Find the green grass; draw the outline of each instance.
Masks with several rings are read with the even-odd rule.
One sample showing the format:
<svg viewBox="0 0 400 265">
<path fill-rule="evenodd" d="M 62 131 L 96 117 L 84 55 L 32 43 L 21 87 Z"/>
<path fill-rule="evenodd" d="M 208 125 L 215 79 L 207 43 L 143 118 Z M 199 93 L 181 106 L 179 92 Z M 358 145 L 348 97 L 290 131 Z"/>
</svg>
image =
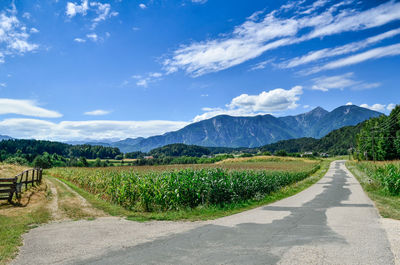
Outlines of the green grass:
<svg viewBox="0 0 400 265">
<path fill-rule="evenodd" d="M 44 204 L 34 209 L 28 210 L 22 209 L 15 209 L 20 210 L 18 213 L 14 213 L 9 215 L 4 215 L 0 214 L 0 264 L 5 264 L 13 258 L 14 258 L 18 248 L 22 243 L 22 234 L 26 233 L 30 229 L 35 227 L 40 224 L 45 223 L 50 219 L 50 214 L 48 210 Z"/>
<path fill-rule="evenodd" d="M 311 186 L 323 177 L 329 167 L 330 162 L 334 159 L 329 159 L 322 162 L 319 170 L 311 176 L 282 188 L 263 197 L 258 200 L 249 200 L 242 202 L 230 203 L 223 206 L 213 205 L 201 206 L 194 208 L 187 208 L 179 210 L 174 210 L 159 212 L 147 212 L 131 211 L 113 203 L 106 201 L 95 195 L 63 179 L 58 178 L 86 199 L 95 207 L 113 216 L 125 216 L 129 220 L 139 221 L 158 220 L 186 220 L 190 221 L 214 219 L 230 215 L 271 203 L 293 195 Z"/>
<path fill-rule="evenodd" d="M 363 188 L 368 195 L 374 202 L 379 211 L 380 215 L 385 218 L 390 218 L 400 220 L 400 195 L 395 196 L 390 194 L 380 182 L 379 180 L 374 178 L 372 172 L 370 168 L 373 167 L 372 162 L 355 162 L 347 162 L 346 165 L 360 183 Z"/>
</svg>

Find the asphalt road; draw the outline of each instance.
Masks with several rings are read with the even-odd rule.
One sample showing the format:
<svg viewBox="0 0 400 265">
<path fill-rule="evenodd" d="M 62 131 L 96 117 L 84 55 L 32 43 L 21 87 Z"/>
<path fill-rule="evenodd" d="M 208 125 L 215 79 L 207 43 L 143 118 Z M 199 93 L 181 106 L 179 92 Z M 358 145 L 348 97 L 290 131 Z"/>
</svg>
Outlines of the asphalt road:
<svg viewBox="0 0 400 265">
<path fill-rule="evenodd" d="M 24 245 L 14 264 L 364 264 L 394 264 L 394 259 L 386 233 L 381 224 L 379 215 L 372 202 L 366 195 L 357 181 L 346 168 L 343 161 L 334 161 L 325 176 L 316 184 L 299 194 L 272 204 L 249 211 L 212 221 L 188 223 L 164 222 L 139 223 L 107 218 L 90 221 L 81 221 L 46 225 L 32 230 L 24 237 Z"/>
</svg>

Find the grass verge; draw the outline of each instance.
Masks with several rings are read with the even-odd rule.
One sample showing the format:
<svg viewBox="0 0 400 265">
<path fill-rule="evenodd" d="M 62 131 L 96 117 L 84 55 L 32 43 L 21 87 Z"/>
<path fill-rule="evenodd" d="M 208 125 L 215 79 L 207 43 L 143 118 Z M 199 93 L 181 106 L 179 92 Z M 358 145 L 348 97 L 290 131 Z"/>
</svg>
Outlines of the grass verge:
<svg viewBox="0 0 400 265">
<path fill-rule="evenodd" d="M 0 264 L 7 264 L 16 255 L 18 248 L 22 243 L 22 234 L 26 233 L 30 229 L 35 227 L 40 224 L 45 223 L 50 220 L 50 214 L 46 206 L 48 195 L 46 191 L 45 184 L 42 184 L 45 186 L 41 186 L 32 191 L 29 191 L 30 201 L 28 205 L 24 207 L 16 207 L 9 205 L 0 205 Z"/>
<path fill-rule="evenodd" d="M 323 177 L 328 169 L 330 164 L 334 159 L 330 158 L 323 161 L 319 170 L 311 176 L 303 180 L 282 188 L 278 191 L 270 194 L 259 200 L 250 200 L 240 203 L 229 204 L 222 207 L 220 206 L 216 206 L 198 207 L 193 209 L 189 208 L 184 210 L 177 211 L 157 212 L 135 212 L 127 210 L 120 206 L 107 202 L 71 183 L 60 178 L 59 180 L 63 182 L 83 197 L 95 207 L 113 216 L 124 216 L 129 220 L 139 221 L 160 220 L 172 220 L 170 221 L 181 220 L 193 221 L 202 220 L 210 220 L 230 215 L 251 209 L 277 201 L 293 195 L 309 187 L 314 184 Z"/>
<path fill-rule="evenodd" d="M 347 167 L 357 179 L 371 200 L 373 200 L 375 204 L 378 209 L 381 216 L 385 218 L 390 218 L 400 220 L 400 196 L 393 196 L 384 191 L 378 182 L 374 179 L 369 177 L 366 173 L 362 171 L 358 165 L 358 162 L 348 161 L 346 164 Z"/>
</svg>

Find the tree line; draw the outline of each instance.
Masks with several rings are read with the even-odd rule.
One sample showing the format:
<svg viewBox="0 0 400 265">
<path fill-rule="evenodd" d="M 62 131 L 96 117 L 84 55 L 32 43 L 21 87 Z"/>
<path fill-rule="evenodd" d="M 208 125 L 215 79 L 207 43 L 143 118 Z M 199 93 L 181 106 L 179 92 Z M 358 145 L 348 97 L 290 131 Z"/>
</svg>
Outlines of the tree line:
<svg viewBox="0 0 400 265">
<path fill-rule="evenodd" d="M 80 166 L 78 165 L 86 166 L 85 160 L 98 158 L 103 159 L 112 159 L 121 154 L 120 150 L 118 148 L 110 147 L 86 145 L 73 145 L 57 142 L 38 140 L 13 139 L 9 140 L 0 141 L 0 162 L 21 164 L 46 165 L 51 164 L 51 166 Z"/>
<path fill-rule="evenodd" d="M 354 153 L 355 157 L 361 160 L 389 160 L 400 159 L 400 105 L 397 105 L 391 112 L 389 116 L 385 116 L 383 115 L 377 118 L 373 118 L 365 122 L 365 123 L 357 136 L 357 147 Z"/>
</svg>

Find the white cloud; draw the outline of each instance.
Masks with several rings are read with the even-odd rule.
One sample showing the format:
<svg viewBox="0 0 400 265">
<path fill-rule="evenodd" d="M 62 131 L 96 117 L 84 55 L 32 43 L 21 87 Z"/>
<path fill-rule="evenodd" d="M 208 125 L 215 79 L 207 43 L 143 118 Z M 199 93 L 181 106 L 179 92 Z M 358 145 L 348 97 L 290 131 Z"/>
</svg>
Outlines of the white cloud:
<svg viewBox="0 0 400 265">
<path fill-rule="evenodd" d="M 176 49 L 170 57 L 163 62 L 164 67 L 167 73 L 175 72 L 180 69 L 193 76 L 199 76 L 207 73 L 220 71 L 234 66 L 259 56 L 269 50 L 313 39 L 349 31 L 357 31 L 380 26 L 390 22 L 400 19 L 400 3 L 391 1 L 364 11 L 360 11 L 353 9 L 343 9 L 338 12 L 339 4 L 333 5 L 323 12 L 314 12 L 308 15 L 295 15 L 291 17 L 279 17 L 279 12 L 274 11 L 266 15 L 261 19 L 250 17 L 242 24 L 234 28 L 233 32 L 214 39 L 198 42 L 194 42 Z"/>
<path fill-rule="evenodd" d="M 156 72 L 154 73 L 150 73 L 149 76 L 152 77 L 157 78 L 162 77 L 162 73 Z"/>
<path fill-rule="evenodd" d="M 82 0 L 80 4 L 71 2 L 67 2 L 66 11 L 66 15 L 70 18 L 72 18 L 79 14 L 79 15 L 86 16 L 89 11 L 96 15 L 92 20 L 91 30 L 95 29 L 99 22 L 104 21 L 107 19 L 118 15 L 118 12 L 114 11 L 111 11 L 111 6 L 109 3 L 91 2 L 87 0 Z"/>
<path fill-rule="evenodd" d="M 31 14 L 28 12 L 24 12 L 22 16 L 22 17 L 26 19 L 30 19 L 31 18 Z"/>
<path fill-rule="evenodd" d="M 250 71 L 258 70 L 260 69 L 264 69 L 268 64 L 272 63 L 273 59 L 268 59 L 270 60 L 266 60 L 258 63 L 254 65 L 250 68 Z"/>
<path fill-rule="evenodd" d="M 6 56 L 21 55 L 25 53 L 34 51 L 38 49 L 39 45 L 32 43 L 28 40 L 30 36 L 30 33 L 34 33 L 34 31 L 31 32 L 24 24 L 20 22 L 16 15 L 17 15 L 17 11 L 15 5 L 11 4 L 11 9 L 6 9 L 0 12 L 0 63 L 4 62 Z"/>
<path fill-rule="evenodd" d="M 110 113 L 110 111 L 98 109 L 98 110 L 89 111 L 84 113 L 86 115 L 97 116 L 106 115 Z"/>
<path fill-rule="evenodd" d="M 97 13 L 97 17 L 93 19 L 93 23 L 91 28 L 94 29 L 97 25 L 99 22 L 104 21 L 108 18 L 119 15 L 118 14 L 118 12 L 111 12 L 111 5 L 107 3 L 103 4 L 98 2 L 93 2 L 89 5 L 96 8 L 95 12 Z"/>
<path fill-rule="evenodd" d="M 308 109 L 306 108 L 310 108 L 310 105 L 304 105 L 303 108 Z"/>
<path fill-rule="evenodd" d="M 34 117 L 51 118 L 55 118 L 62 117 L 62 114 L 55 111 L 49 110 L 43 108 L 38 106 L 36 102 L 31 100 L 23 100 L 3 98 L 0 98 L 0 115 L 9 114 L 15 114 Z"/>
<path fill-rule="evenodd" d="M 140 79 L 142 80 L 138 80 L 136 83 L 137 86 L 147 87 L 148 85 L 148 81 L 145 79 Z"/>
<path fill-rule="evenodd" d="M 147 76 L 137 75 L 133 75 L 132 77 L 133 79 L 137 79 L 136 85 L 139 86 L 146 87 L 151 83 L 155 82 L 159 80 L 163 77 L 163 74 L 158 72 L 151 72 L 146 75 Z"/>
<path fill-rule="evenodd" d="M 371 106 L 370 106 L 367 104 L 361 104 L 360 107 L 367 108 L 372 110 L 381 112 L 385 110 L 386 105 L 380 104 L 374 104 Z"/>
<path fill-rule="evenodd" d="M 0 87 L 6 87 L 8 85 L 5 83 L 0 83 Z"/>
<path fill-rule="evenodd" d="M 353 103 L 351 102 L 347 102 L 346 105 L 347 106 L 353 105 Z"/>
<path fill-rule="evenodd" d="M 74 140 L 91 139 L 95 140 L 111 138 L 117 138 L 124 139 L 130 137 L 137 137 L 141 136 L 145 137 L 162 134 L 166 132 L 177 130 L 187 125 L 189 122 L 157 120 L 147 121 L 116 121 L 102 120 L 80 121 L 64 121 L 57 123 L 36 119 L 5 119 L 0 122 L 0 131 L 5 134 L 18 138 L 27 138 L 44 139 L 62 141 Z"/>
<path fill-rule="evenodd" d="M 38 33 L 39 31 L 39 30 L 33 27 L 33 28 L 30 29 L 30 32 L 33 33 Z"/>
<path fill-rule="evenodd" d="M 386 109 L 389 111 L 393 110 L 396 106 L 397 105 L 393 103 L 389 103 L 391 104 L 388 104 Z"/>
<path fill-rule="evenodd" d="M 298 106 L 297 102 L 300 98 L 298 97 L 303 93 L 302 86 L 296 86 L 289 90 L 279 88 L 268 91 L 264 91 L 257 95 L 253 95 L 243 94 L 237 97 L 233 98 L 230 104 L 226 105 L 227 108 L 203 108 L 204 113 L 195 117 L 194 121 L 204 120 L 218 115 L 224 114 L 236 116 L 251 116 L 273 112 L 286 110 L 295 108 Z"/>
<path fill-rule="evenodd" d="M 202 4 L 206 3 L 208 0 L 191 0 L 193 3 Z"/>
<path fill-rule="evenodd" d="M 140 2 L 139 7 L 142 9 L 146 9 L 147 7 L 145 4 L 141 3 Z"/>
<path fill-rule="evenodd" d="M 79 38 L 75 38 L 74 41 L 80 43 L 84 43 L 87 41 L 85 39 Z"/>
<path fill-rule="evenodd" d="M 326 92 L 333 89 L 340 89 L 342 90 L 346 88 L 350 88 L 354 90 L 359 90 L 373 88 L 378 87 L 382 84 L 378 83 L 368 83 L 360 81 L 353 80 L 354 73 L 350 72 L 345 74 L 333 76 L 323 76 L 316 78 L 312 79 L 313 83 L 311 89 L 318 90 Z"/>
<path fill-rule="evenodd" d="M 98 40 L 98 35 L 95 33 L 89 33 L 91 34 L 87 34 L 86 37 L 91 40 L 95 42 L 99 41 Z"/>
<path fill-rule="evenodd" d="M 89 8 L 89 5 L 88 0 L 82 0 L 80 4 L 69 2 L 67 2 L 66 11 L 66 15 L 71 18 L 78 14 L 80 14 L 84 16 L 86 15 Z"/>
<path fill-rule="evenodd" d="M 282 63 L 278 65 L 281 68 L 290 68 L 295 67 L 323 59 L 327 58 L 346 54 L 360 50 L 370 45 L 374 44 L 383 40 L 400 34 L 400 28 L 392 30 L 386 32 L 366 39 L 361 41 L 354 42 L 341 46 L 333 48 L 327 48 L 315 51 L 312 51 L 307 54 L 303 56 L 294 58 Z"/>
<path fill-rule="evenodd" d="M 132 30 L 135 31 L 139 31 L 141 29 L 138 27 L 132 27 Z"/>
<path fill-rule="evenodd" d="M 321 72 L 319 71 L 325 70 L 334 69 L 351 65 L 357 64 L 366 61 L 386 57 L 395 56 L 400 54 L 400 43 L 376 48 L 354 55 L 325 64 L 321 67 L 317 67 L 308 72 L 309 74 L 314 73 Z"/>
</svg>

